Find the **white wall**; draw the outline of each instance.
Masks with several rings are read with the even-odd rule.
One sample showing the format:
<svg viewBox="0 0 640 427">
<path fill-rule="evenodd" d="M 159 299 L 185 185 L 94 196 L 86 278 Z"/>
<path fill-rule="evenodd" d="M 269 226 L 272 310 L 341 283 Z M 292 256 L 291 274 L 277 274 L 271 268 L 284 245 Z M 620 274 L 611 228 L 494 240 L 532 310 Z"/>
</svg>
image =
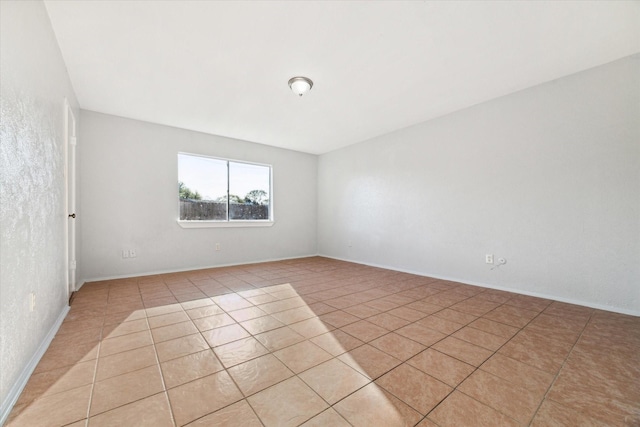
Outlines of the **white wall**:
<svg viewBox="0 0 640 427">
<path fill-rule="evenodd" d="M 81 280 L 142 274 L 313 255 L 317 253 L 317 156 L 267 146 L 82 110 L 79 149 L 82 159 L 80 173 L 80 216 L 82 249 L 79 260 Z M 275 224 L 271 227 L 254 228 L 183 229 L 176 222 L 178 215 L 177 182 L 177 152 L 187 152 L 272 165 Z M 122 249 L 136 249 L 137 258 L 122 259 Z M 221 251 L 215 251 L 215 243 L 220 243 Z"/>
<path fill-rule="evenodd" d="M 529 293 L 640 315 L 640 54 L 554 81 L 321 156 L 319 160 L 319 211 L 318 252 L 327 256 Z M 483 260 L 487 253 L 507 258 L 507 264 L 493 271 Z"/>
<path fill-rule="evenodd" d="M 67 216 L 65 201 L 64 155 L 64 97 L 68 98 L 77 113 L 77 103 L 43 2 L 25 1 L 0 1 L 0 90 L 1 94 L 0 147 L 0 424 L 24 381 L 48 342 L 67 306 L 65 245 L 66 240 L 65 227 Z M 36 295 L 35 311 L 30 312 L 29 295 L 33 291 Z"/>
</svg>

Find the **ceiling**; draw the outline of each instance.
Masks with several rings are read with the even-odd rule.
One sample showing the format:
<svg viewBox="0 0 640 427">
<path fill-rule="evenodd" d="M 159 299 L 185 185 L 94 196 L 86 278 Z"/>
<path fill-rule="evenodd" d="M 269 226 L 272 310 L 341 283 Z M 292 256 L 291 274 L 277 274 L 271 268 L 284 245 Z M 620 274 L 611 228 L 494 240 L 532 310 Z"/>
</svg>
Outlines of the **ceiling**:
<svg viewBox="0 0 640 427">
<path fill-rule="evenodd" d="M 333 150 L 630 55 L 640 51 L 640 1 L 551 2 L 499 1 L 451 2 L 429 1 L 162 1 L 77 1 L 49 0 L 45 4 L 81 108 L 131 118 L 317 154 Z M 290 92 L 287 81 L 298 74 L 314 80 L 313 90 L 301 98 Z"/>
</svg>

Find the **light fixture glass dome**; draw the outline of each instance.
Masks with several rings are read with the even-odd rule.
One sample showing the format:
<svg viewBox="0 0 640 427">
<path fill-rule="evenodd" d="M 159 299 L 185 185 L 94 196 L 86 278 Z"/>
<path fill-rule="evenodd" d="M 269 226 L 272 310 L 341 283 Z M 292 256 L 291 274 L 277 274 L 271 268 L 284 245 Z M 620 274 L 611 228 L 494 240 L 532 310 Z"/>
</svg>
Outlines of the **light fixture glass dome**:
<svg viewBox="0 0 640 427">
<path fill-rule="evenodd" d="M 313 86 L 313 82 L 309 78 L 298 76 L 299 77 L 294 77 L 290 79 L 288 83 L 292 91 L 299 96 L 303 95 L 310 91 Z"/>
</svg>

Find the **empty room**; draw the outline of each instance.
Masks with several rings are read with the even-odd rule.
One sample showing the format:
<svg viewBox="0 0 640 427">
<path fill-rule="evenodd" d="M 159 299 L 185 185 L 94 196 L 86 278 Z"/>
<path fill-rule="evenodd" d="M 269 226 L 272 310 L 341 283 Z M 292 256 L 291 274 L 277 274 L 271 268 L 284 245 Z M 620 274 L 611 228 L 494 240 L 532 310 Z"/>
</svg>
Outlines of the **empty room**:
<svg viewBox="0 0 640 427">
<path fill-rule="evenodd" d="M 15 427 L 180 426 L 441 426 L 640 426 L 640 1 L 358 1 L 0 0 L 0 425 Z"/>
</svg>

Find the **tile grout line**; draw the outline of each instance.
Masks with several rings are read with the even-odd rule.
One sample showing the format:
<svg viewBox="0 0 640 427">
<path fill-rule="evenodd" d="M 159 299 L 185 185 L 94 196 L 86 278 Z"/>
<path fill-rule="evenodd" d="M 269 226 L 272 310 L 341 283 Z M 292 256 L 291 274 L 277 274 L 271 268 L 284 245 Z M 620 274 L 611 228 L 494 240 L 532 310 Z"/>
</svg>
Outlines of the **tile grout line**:
<svg viewBox="0 0 640 427">
<path fill-rule="evenodd" d="M 145 320 L 149 329 L 148 330 L 151 337 L 157 367 L 160 373 L 160 377 L 162 384 L 164 398 L 165 398 L 168 406 L 171 419 L 173 423 L 174 427 L 178 425 L 177 424 L 169 396 L 168 391 L 164 377 L 164 373 L 161 364 L 157 351 L 155 339 L 151 330 L 152 329 L 149 323 L 149 319 L 145 306 Z M 142 301 L 144 307 L 144 299 L 141 295 Z M 140 290 L 138 282 L 137 284 L 139 290 Z M 144 398 L 151 397 L 148 396 Z"/>
<path fill-rule="evenodd" d="M 483 405 L 488 407 L 515 421 L 515 422 L 519 422 L 517 420 L 499 410 L 480 401 L 476 399 L 472 396 L 470 396 L 462 391 L 458 390 L 458 387 L 464 383 L 467 379 L 473 375 L 476 371 L 481 370 L 482 365 L 488 360 L 499 352 L 500 349 L 506 345 L 516 336 L 528 325 L 544 311 L 551 303 L 549 304 L 533 318 L 523 326 L 510 338 L 493 352 L 492 355 L 485 359 L 481 364 L 474 368 L 474 370 L 470 373 L 454 387 L 450 393 L 449 393 L 442 399 L 426 414 L 422 420 L 427 419 L 430 414 L 444 401 L 451 395 L 456 391 L 458 391 L 468 397 Z M 493 309 L 486 313 L 485 315 L 494 310 L 505 305 L 511 299 L 509 299 Z M 454 332 L 441 340 L 441 341 L 451 336 L 456 332 L 463 328 L 460 328 Z M 465 363 L 467 363 L 463 361 L 445 353 L 441 353 L 460 361 Z M 433 350 L 438 351 L 437 348 Z M 433 421 L 430 418 L 429 421 Z M 477 318 L 482 318 L 483 316 Z M 496 323 L 501 323 L 500 321 Z M 512 324 L 508 326 L 513 326 Z M 492 375 L 494 374 L 488 373 Z M 511 383 L 510 381 L 507 382 Z M 474 297 L 469 297 L 472 298 Z M 471 323 L 473 322 L 468 322 Z M 507 357 L 509 356 L 504 356 Z"/>
<path fill-rule="evenodd" d="M 591 322 L 597 310 L 592 310 L 587 321 L 581 331 L 578 337 L 565 357 L 560 367 L 554 376 L 554 377 L 544 394 L 531 419 L 528 425 L 531 425 L 536 416 L 545 400 L 547 400 L 547 396 L 555 384 L 567 361 L 573 352 L 576 346 L 584 334 L 588 326 Z"/>
</svg>

